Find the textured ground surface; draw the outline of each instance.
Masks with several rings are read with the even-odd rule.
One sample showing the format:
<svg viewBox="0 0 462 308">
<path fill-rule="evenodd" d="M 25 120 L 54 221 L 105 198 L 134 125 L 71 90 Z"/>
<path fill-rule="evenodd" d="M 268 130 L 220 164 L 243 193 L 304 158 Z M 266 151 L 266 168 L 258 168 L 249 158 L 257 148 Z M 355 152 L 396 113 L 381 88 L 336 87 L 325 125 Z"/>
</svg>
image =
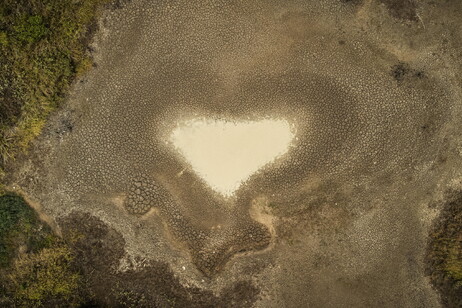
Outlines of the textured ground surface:
<svg viewBox="0 0 462 308">
<path fill-rule="evenodd" d="M 66 107 L 55 116 L 14 179 L 16 189 L 20 187 L 63 232 L 74 227 L 98 235 L 96 250 L 107 251 L 113 261 L 100 263 L 99 271 L 119 273 L 120 281 L 157 289 L 166 282 L 172 285 L 169 295 L 183 305 L 223 305 L 271 307 L 439 307 L 440 298 L 424 274 L 424 258 L 429 229 L 439 207 L 428 207 L 444 200 L 447 189 L 461 189 L 461 116 L 460 65 L 461 53 L 460 8 L 458 1 L 422 1 L 416 2 L 383 0 L 261 1 L 159 1 L 133 0 L 104 16 L 93 47 L 97 67 L 75 88 Z M 283 118 L 297 126 L 297 142 L 284 159 L 254 175 L 232 200 L 226 200 L 205 185 L 174 151 L 166 141 L 177 122 L 197 117 L 239 120 L 257 120 L 269 117 Z M 173 272 L 157 281 L 136 280 L 133 271 L 145 264 L 156 264 L 143 277 L 160 277 L 157 273 Z M 169 306 L 163 299 L 156 299 L 159 306 Z"/>
</svg>

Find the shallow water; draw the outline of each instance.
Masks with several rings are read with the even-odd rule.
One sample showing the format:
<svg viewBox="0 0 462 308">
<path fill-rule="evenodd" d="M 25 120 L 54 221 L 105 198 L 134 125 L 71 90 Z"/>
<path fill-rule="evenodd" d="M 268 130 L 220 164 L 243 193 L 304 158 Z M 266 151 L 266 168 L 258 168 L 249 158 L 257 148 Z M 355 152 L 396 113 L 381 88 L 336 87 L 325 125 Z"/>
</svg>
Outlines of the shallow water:
<svg viewBox="0 0 462 308">
<path fill-rule="evenodd" d="M 226 196 L 231 196 L 246 179 L 261 168 L 287 152 L 294 135 L 288 122 L 280 119 L 242 122 L 233 122 L 221 120 L 211 120 L 197 119 L 179 125 L 171 134 L 171 140 L 175 146 L 201 178 L 215 190 Z"/>
</svg>

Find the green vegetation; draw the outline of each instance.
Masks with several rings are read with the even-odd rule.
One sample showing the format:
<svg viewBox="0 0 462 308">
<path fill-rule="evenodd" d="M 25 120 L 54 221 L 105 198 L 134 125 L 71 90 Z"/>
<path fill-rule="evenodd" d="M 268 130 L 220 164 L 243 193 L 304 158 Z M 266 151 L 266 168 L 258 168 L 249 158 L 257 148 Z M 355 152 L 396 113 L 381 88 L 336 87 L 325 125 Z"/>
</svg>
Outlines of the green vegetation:
<svg viewBox="0 0 462 308">
<path fill-rule="evenodd" d="M 427 258 L 429 266 L 428 271 L 431 276 L 433 284 L 439 289 L 442 294 L 442 299 L 446 306 L 451 307 L 455 307 L 462 303 L 462 191 L 455 195 L 454 199 L 446 204 L 443 209 L 440 217 L 431 234 L 431 239 Z"/>
<path fill-rule="evenodd" d="M 440 272 L 448 279 L 457 287 L 462 287 L 462 232 L 458 232 L 457 236 L 449 237 L 443 237 L 435 239 L 433 243 L 433 257 L 437 259 L 439 264 L 436 270 Z"/>
<path fill-rule="evenodd" d="M 73 259 L 71 251 L 67 246 L 58 246 L 56 247 L 43 249 L 37 253 L 29 254 L 16 260 L 12 269 L 12 273 L 8 277 L 11 282 L 13 293 L 12 297 L 17 305 L 25 307 L 34 307 L 47 306 L 59 304 L 63 307 L 68 307 L 77 306 L 80 300 L 78 293 L 80 285 L 81 277 L 78 273 L 71 270 L 71 266 Z"/>
<path fill-rule="evenodd" d="M 15 256 L 19 247 L 27 247 L 29 251 L 34 252 L 46 247 L 52 246 L 55 237 L 48 226 L 40 223 L 35 213 L 25 202 L 21 197 L 15 194 L 8 193 L 0 196 L 0 267 L 7 267 Z"/>
<path fill-rule="evenodd" d="M 61 103 L 72 81 L 91 67 L 92 63 L 86 52 L 91 27 L 94 23 L 99 7 L 109 0 L 2 0 L 0 6 L 0 173 L 4 170 L 5 164 L 20 152 L 26 150 L 31 140 L 39 134 L 50 112 Z"/>
<path fill-rule="evenodd" d="M 452 238 L 448 246 L 448 251 L 444 266 L 445 271 L 455 282 L 457 287 L 462 287 L 462 239 L 459 234 L 459 239 Z"/>
<path fill-rule="evenodd" d="M 73 268 L 73 255 L 67 244 L 54 234 L 49 226 L 39 220 L 36 214 L 18 194 L 6 193 L 0 197 L 0 306 L 37 307 L 58 305 L 68 307 L 77 305 L 79 301 L 79 295 L 81 277 Z"/>
<path fill-rule="evenodd" d="M 93 63 L 86 51 L 99 8 L 110 0 L 2 0 L 0 4 L 0 307 L 70 307 L 77 306 L 81 297 L 82 279 L 76 270 L 74 259 L 74 253 L 64 241 L 53 233 L 48 225 L 40 221 L 33 209 L 29 207 L 22 197 L 16 194 L 3 192 L 1 185 L 6 165 L 20 153 L 25 151 L 30 143 L 41 131 L 49 114 L 62 102 L 72 82 L 91 68 Z"/>
</svg>

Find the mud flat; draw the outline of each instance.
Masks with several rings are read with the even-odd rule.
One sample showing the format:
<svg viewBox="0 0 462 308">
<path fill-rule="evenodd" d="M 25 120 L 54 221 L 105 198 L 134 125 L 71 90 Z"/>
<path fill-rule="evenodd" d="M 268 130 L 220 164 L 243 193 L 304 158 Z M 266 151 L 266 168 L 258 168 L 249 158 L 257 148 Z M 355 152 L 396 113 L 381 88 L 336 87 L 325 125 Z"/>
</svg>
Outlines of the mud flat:
<svg viewBox="0 0 462 308">
<path fill-rule="evenodd" d="M 432 222 L 448 189 L 460 190 L 462 181 L 462 113 L 460 81 L 460 1 L 418 2 L 417 7 L 409 6 L 404 14 L 395 13 L 405 1 L 354 1 L 332 0 L 306 1 L 169 1 L 131 0 L 102 18 L 93 48 L 96 66 L 73 90 L 65 107 L 54 118 L 12 180 L 64 231 L 74 228 L 95 235 L 101 243 L 91 256 L 105 256 L 98 264 L 111 264 L 111 273 L 131 278 L 124 285 L 128 295 L 149 284 L 137 276 L 149 264 L 156 264 L 157 272 L 168 272 L 174 293 L 183 296 L 177 301 L 187 307 L 440 307 L 440 297 L 425 273 L 425 253 Z M 95 275 L 94 284 L 110 291 L 112 279 L 99 280 Z M 142 294 L 154 301 L 162 296 L 155 288 Z M 149 280 L 156 275 L 143 275 L 153 286 L 166 284 Z M 169 306 L 167 301 L 160 301 L 159 307 Z M 212 302 L 201 300 L 209 294 Z"/>
</svg>

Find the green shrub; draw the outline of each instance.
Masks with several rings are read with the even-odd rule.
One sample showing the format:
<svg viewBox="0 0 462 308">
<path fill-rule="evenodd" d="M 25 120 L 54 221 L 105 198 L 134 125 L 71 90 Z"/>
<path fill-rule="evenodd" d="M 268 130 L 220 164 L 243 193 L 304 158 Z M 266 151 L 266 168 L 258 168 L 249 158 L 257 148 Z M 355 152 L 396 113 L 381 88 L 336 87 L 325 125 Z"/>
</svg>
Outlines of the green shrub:
<svg viewBox="0 0 462 308">
<path fill-rule="evenodd" d="M 429 274 L 434 285 L 442 294 L 443 306 L 452 307 L 458 307 L 462 301 L 462 191 L 460 192 L 454 192 L 448 196 L 448 200 L 442 209 L 439 218 L 435 220 L 435 224 L 430 234 L 429 245 L 426 258 L 427 260 L 427 274 Z"/>
<path fill-rule="evenodd" d="M 49 33 L 48 29 L 44 24 L 42 16 L 35 15 L 37 16 L 32 16 L 24 17 L 20 19 L 20 23 L 14 27 L 15 34 L 15 38 L 24 43 L 33 43 L 38 41 Z"/>
<path fill-rule="evenodd" d="M 32 140 L 40 133 L 48 115 L 62 102 L 71 84 L 75 78 L 83 75 L 92 66 L 91 58 L 87 55 L 86 50 L 88 43 L 90 25 L 96 21 L 98 7 L 110 0 L 2 0 L 0 4 L 0 147 L 0 181 L 3 172 L 4 166 L 20 152 L 25 151 Z"/>
<path fill-rule="evenodd" d="M 0 197 L 0 306 L 31 307 L 72 307 L 77 305 L 80 300 L 81 275 L 72 267 L 74 258 L 71 250 L 65 242 L 53 233 L 50 227 L 40 220 L 35 212 L 25 201 L 21 196 L 13 193 L 3 193 Z"/>
<path fill-rule="evenodd" d="M 29 229 L 31 223 L 34 219 L 34 213 L 20 196 L 11 193 L 0 196 L 0 267 L 8 265 L 16 250 L 14 239 L 19 230 L 17 229 Z"/>
<path fill-rule="evenodd" d="M 0 268 L 8 266 L 11 262 L 20 246 L 26 247 L 28 252 L 36 252 L 44 248 L 51 247 L 59 240 L 53 233 L 50 227 L 44 223 L 40 221 L 37 215 L 34 211 L 25 201 L 21 196 L 11 193 L 7 193 L 0 196 Z"/>
<path fill-rule="evenodd" d="M 8 37 L 6 32 L 2 31 L 0 31 L 0 46 L 7 46 L 8 44 Z"/>
<path fill-rule="evenodd" d="M 18 306 L 25 307 L 36 307 L 47 306 L 52 302 L 54 306 L 67 307 L 77 306 L 79 300 L 78 291 L 81 278 L 79 274 L 71 270 L 71 265 L 73 258 L 70 250 L 66 246 L 58 247 L 46 248 L 37 253 L 29 254 L 16 260 L 13 265 L 12 272 L 9 276 L 12 286 L 14 296 L 14 300 Z"/>
<path fill-rule="evenodd" d="M 458 287 L 462 287 L 462 238 L 457 239 L 451 239 L 450 243 L 447 246 L 447 256 L 444 265 L 444 270 L 448 275 L 452 279 L 453 279 Z"/>
</svg>

